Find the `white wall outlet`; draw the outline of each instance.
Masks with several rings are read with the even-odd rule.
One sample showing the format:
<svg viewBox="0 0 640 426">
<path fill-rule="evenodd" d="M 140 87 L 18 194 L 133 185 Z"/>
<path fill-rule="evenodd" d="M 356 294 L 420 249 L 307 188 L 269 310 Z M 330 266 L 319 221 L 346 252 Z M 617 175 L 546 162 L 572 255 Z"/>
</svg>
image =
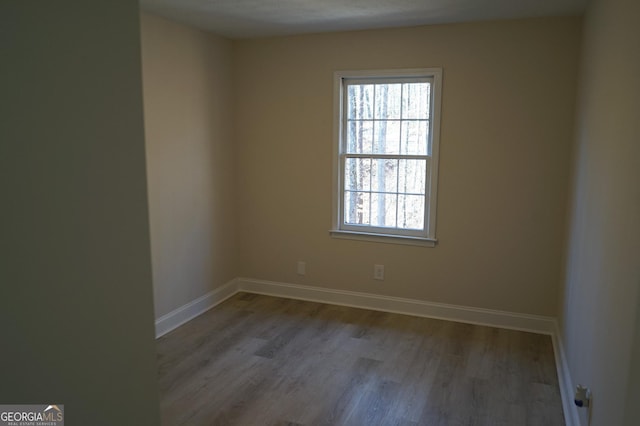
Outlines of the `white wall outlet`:
<svg viewBox="0 0 640 426">
<path fill-rule="evenodd" d="M 381 265 L 378 264 L 374 265 L 374 276 L 373 276 L 375 280 L 384 280 L 384 265 Z"/>
<path fill-rule="evenodd" d="M 300 275 L 305 275 L 306 273 L 306 262 L 302 261 L 298 261 L 297 264 L 297 274 Z"/>
<path fill-rule="evenodd" d="M 578 384 L 576 387 L 576 389 L 574 401 L 576 406 L 581 407 L 590 407 L 591 393 L 590 389 L 582 385 Z"/>
</svg>

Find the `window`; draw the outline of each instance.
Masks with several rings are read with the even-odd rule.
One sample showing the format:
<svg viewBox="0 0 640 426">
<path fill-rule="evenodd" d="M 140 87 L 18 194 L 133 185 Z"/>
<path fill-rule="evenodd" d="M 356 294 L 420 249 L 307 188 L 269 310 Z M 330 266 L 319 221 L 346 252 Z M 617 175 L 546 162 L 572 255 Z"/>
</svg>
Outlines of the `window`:
<svg viewBox="0 0 640 426">
<path fill-rule="evenodd" d="M 336 149 L 334 169 L 334 227 L 331 233 L 336 237 L 435 246 L 435 225 L 441 81 L 442 69 L 414 69 L 404 70 L 335 72 L 335 116 Z"/>
</svg>

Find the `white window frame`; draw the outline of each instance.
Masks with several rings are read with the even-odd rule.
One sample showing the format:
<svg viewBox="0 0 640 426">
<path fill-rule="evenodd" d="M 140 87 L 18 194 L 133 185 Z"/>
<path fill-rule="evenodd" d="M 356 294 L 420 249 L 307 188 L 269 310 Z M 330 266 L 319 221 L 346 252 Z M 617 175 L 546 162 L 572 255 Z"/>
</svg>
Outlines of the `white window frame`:
<svg viewBox="0 0 640 426">
<path fill-rule="evenodd" d="M 442 83 L 442 68 L 424 68 L 422 69 L 399 69 L 355 71 L 335 71 L 334 76 L 334 144 L 333 167 L 333 192 L 332 215 L 333 227 L 330 233 L 332 237 L 388 243 L 416 245 L 434 247 L 437 241 L 435 232 L 436 228 L 436 212 L 440 127 Z M 381 80 L 390 78 L 414 79 L 429 79 L 432 83 L 430 121 L 429 119 L 431 154 L 428 158 L 425 194 L 425 230 L 411 231 L 393 228 L 383 228 L 366 225 L 345 224 L 343 219 L 344 175 L 346 152 L 346 141 L 345 130 L 346 116 L 345 103 L 346 99 L 345 82 L 351 80 L 364 81 L 369 80 L 373 83 L 377 83 Z"/>
</svg>

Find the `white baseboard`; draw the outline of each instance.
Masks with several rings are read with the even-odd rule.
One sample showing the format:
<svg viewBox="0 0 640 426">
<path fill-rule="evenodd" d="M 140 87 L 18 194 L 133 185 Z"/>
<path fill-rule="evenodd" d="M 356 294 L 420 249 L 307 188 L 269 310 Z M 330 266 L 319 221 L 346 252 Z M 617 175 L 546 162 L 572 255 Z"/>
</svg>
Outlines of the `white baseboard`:
<svg viewBox="0 0 640 426">
<path fill-rule="evenodd" d="M 574 399 L 574 387 L 563 346 L 562 336 L 556 321 L 554 333 L 552 335 L 553 345 L 559 385 L 561 395 L 566 426 L 580 426 L 579 414 L 577 406 L 573 403 Z"/>
<path fill-rule="evenodd" d="M 418 316 L 511 329 L 526 331 L 542 334 L 552 335 L 556 329 L 554 318 L 501 311 L 438 303 L 358 292 L 329 289 L 317 287 L 283 283 L 245 278 L 236 278 L 238 291 L 325 303 Z"/>
<path fill-rule="evenodd" d="M 188 303 L 157 319 L 155 323 L 156 338 L 160 337 L 198 316 L 237 293 L 237 284 L 235 279 L 223 285 Z"/>
</svg>

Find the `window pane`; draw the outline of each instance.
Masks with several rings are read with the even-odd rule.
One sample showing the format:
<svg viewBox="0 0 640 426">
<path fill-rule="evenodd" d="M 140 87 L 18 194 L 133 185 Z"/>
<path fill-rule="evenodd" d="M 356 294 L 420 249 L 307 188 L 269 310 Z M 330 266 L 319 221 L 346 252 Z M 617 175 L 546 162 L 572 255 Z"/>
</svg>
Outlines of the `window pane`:
<svg viewBox="0 0 640 426">
<path fill-rule="evenodd" d="M 425 194 L 426 166 L 426 160 L 399 160 L 399 185 L 398 192 L 404 193 L 421 194 Z"/>
<path fill-rule="evenodd" d="M 371 193 L 371 226 L 390 227 L 396 227 L 396 212 L 397 194 L 385 194 Z"/>
<path fill-rule="evenodd" d="M 428 131 L 428 121 L 404 121 L 402 127 L 401 152 L 402 154 L 413 155 L 430 155 L 427 151 Z"/>
<path fill-rule="evenodd" d="M 425 200 L 424 196 L 410 195 L 404 195 L 400 194 L 398 197 L 398 227 L 405 229 L 424 229 L 424 204 Z"/>
<path fill-rule="evenodd" d="M 375 87 L 375 119 L 400 119 L 401 99 L 401 92 L 402 84 L 377 84 Z"/>
<path fill-rule="evenodd" d="M 403 87 L 402 118 L 407 119 L 429 119 L 429 113 L 430 83 L 405 83 Z"/>
<path fill-rule="evenodd" d="M 348 121 L 347 132 L 347 153 L 365 153 L 369 154 L 372 153 L 373 139 L 373 121 Z"/>
<path fill-rule="evenodd" d="M 355 224 L 370 225 L 370 218 L 369 214 L 370 210 L 370 194 L 365 192 L 359 192 L 345 191 L 344 200 L 344 223 L 349 224 Z"/>
<path fill-rule="evenodd" d="M 439 110 L 432 110 L 435 90 L 440 87 L 441 71 L 427 69 L 423 70 L 399 70 L 398 75 L 387 72 L 335 72 L 336 81 L 343 82 L 335 86 L 337 99 L 341 100 L 341 115 L 336 123 L 341 131 L 338 136 L 337 159 L 342 175 L 337 177 L 338 186 L 333 193 L 340 208 L 335 214 L 339 219 L 338 230 L 366 234 L 368 229 L 392 236 L 407 237 L 431 237 L 434 233 L 424 216 L 431 217 L 430 209 L 435 207 L 435 200 L 430 200 L 430 185 L 435 184 L 436 177 L 431 176 L 431 168 L 437 168 L 437 158 L 433 158 L 431 144 L 436 149 L 439 140 L 432 141 L 432 120 L 439 119 Z"/>
<path fill-rule="evenodd" d="M 372 191 L 381 192 L 397 192 L 397 186 L 398 160 L 394 159 L 373 159 L 371 166 L 372 167 L 371 174 L 372 177 L 371 184 Z"/>
<path fill-rule="evenodd" d="M 369 84 L 367 85 L 348 85 L 347 107 L 348 115 L 348 119 L 373 119 L 374 84 Z"/>
<path fill-rule="evenodd" d="M 373 151 L 373 153 L 380 154 L 399 154 L 400 136 L 400 121 L 375 121 L 375 141 Z"/>
<path fill-rule="evenodd" d="M 362 190 L 367 191 L 370 189 L 371 175 L 371 159 L 351 158 L 347 158 L 345 161 L 345 190 Z"/>
</svg>

